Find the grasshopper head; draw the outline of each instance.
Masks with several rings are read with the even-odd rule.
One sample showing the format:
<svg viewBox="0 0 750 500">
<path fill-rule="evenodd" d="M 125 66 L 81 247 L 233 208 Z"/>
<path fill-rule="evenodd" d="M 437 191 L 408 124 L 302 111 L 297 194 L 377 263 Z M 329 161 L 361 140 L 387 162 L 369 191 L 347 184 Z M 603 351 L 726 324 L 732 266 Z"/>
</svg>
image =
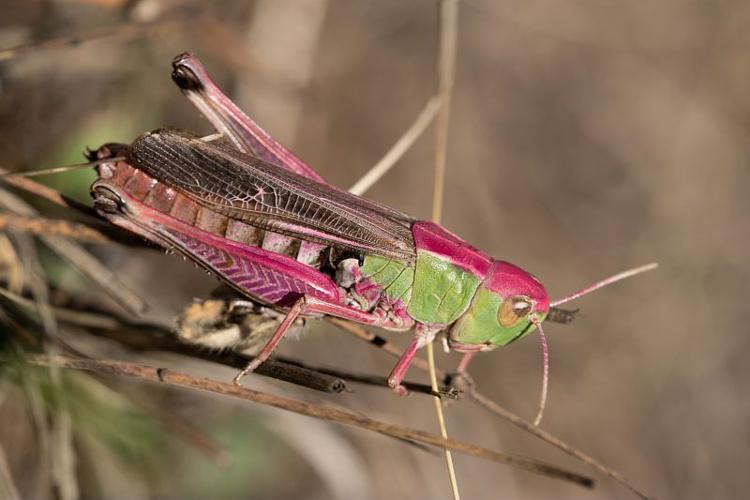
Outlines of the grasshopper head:
<svg viewBox="0 0 750 500">
<path fill-rule="evenodd" d="M 477 290 L 470 307 L 454 324 L 450 332 L 449 339 L 452 348 L 460 352 L 483 351 L 506 345 L 533 332 L 537 324 L 542 322 L 549 311 L 550 304 L 546 290 L 540 282 L 532 275 L 518 267 L 503 261 L 495 261 L 486 280 Z"/>
</svg>

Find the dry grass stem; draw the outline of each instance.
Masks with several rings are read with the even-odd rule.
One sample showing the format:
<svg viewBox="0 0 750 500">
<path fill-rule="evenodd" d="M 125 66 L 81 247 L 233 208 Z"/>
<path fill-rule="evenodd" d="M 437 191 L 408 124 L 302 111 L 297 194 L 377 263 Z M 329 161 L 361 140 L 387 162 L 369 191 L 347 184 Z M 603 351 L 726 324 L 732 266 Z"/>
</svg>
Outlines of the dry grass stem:
<svg viewBox="0 0 750 500">
<path fill-rule="evenodd" d="M 475 387 L 471 387 L 466 394 L 466 397 L 496 416 L 504 419 L 512 424 L 585 463 L 618 482 L 643 499 L 651 498 L 647 494 L 637 488 L 621 474 L 561 439 L 506 409 L 478 391 Z M 349 322 L 332 318 L 326 318 L 328 322 L 395 357 L 399 357 L 401 353 L 399 349 L 384 338 L 375 334 L 363 327 Z M 422 371 L 428 372 L 429 368 L 427 361 L 415 356 L 412 366 L 416 367 Z M 435 374 L 442 379 L 448 376 L 448 372 L 437 369 Z"/>
<path fill-rule="evenodd" d="M 423 133 L 432 122 L 439 108 L 440 100 L 438 96 L 433 96 L 428 101 L 410 128 L 406 130 L 386 154 L 362 177 L 349 189 L 349 192 L 358 195 L 364 194 L 386 174 L 403 156 Z"/>
<path fill-rule="evenodd" d="M 126 24 L 94 30 L 81 34 L 61 35 L 43 40 L 28 42 L 0 50 L 0 62 L 6 61 L 45 50 L 64 48 L 98 40 L 115 37 L 126 39 L 146 34 L 150 32 L 170 27 L 185 21 L 176 21 L 162 22 L 158 21 L 149 23 L 135 24 Z"/>
<path fill-rule="evenodd" d="M 389 436 L 452 450 L 472 456 L 508 465 L 534 473 L 589 488 L 593 487 L 594 481 L 589 477 L 548 464 L 525 458 L 507 454 L 453 439 L 447 439 L 425 432 L 399 425 L 388 423 L 346 411 L 253 390 L 235 385 L 197 377 L 171 370 L 133 363 L 76 358 L 64 356 L 29 356 L 26 361 L 37 366 L 47 366 L 88 371 L 104 375 L 133 378 L 233 397 L 269 406 L 320 419 L 363 429 Z"/>
<path fill-rule="evenodd" d="M 86 225 L 65 220 L 55 219 L 50 219 L 42 217 L 31 217 L 5 213 L 0 215 L 0 231 L 4 231 L 11 230 L 24 232 L 39 236 L 59 236 L 73 239 L 83 243 L 88 243 L 103 244 L 114 243 L 111 239 L 102 233 Z"/>
<path fill-rule="evenodd" d="M 441 0 L 439 7 L 439 48 L 437 66 L 438 85 L 440 104 L 437 117 L 436 132 L 436 143 L 432 208 L 432 220 L 436 223 L 440 223 L 442 213 L 447 157 L 447 145 L 451 96 L 455 74 L 455 66 L 458 24 L 458 0 Z M 445 457 L 454 500 L 460 500 L 459 490 L 451 453 L 446 448 Z M 434 355 L 434 346 L 432 342 L 426 346 L 430 381 L 433 391 L 437 392 L 438 388 Z M 448 438 L 447 428 L 440 398 L 436 396 L 433 400 L 441 434 L 444 438 Z"/>
<path fill-rule="evenodd" d="M 126 310 L 134 314 L 139 314 L 146 310 L 146 302 L 136 294 L 128 289 L 111 270 L 105 266 L 79 245 L 65 238 L 43 235 L 41 239 L 48 246 L 71 264 L 90 280 L 95 283 Z M 38 215 L 36 210 L 29 206 L 25 201 L 6 190 L 0 188 L 0 205 L 12 212 L 23 216 L 34 217 Z M 71 207 L 57 191 L 45 187 L 29 179 L 10 176 L 3 179 L 7 182 L 18 180 L 21 184 L 13 184 L 36 194 L 43 192 L 62 201 L 62 206 Z"/>
<path fill-rule="evenodd" d="M 21 498 L 17 487 L 11 473 L 4 448 L 0 445 L 0 484 L 4 492 L 1 497 L 11 500 L 20 500 Z"/>
</svg>

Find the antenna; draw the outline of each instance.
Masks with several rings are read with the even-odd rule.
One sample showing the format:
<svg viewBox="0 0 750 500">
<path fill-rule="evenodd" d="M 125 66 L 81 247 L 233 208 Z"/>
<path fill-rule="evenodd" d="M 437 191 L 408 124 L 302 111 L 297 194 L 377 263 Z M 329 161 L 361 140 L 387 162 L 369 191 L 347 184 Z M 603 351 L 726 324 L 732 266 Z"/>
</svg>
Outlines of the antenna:
<svg viewBox="0 0 750 500">
<path fill-rule="evenodd" d="M 585 295 L 589 293 L 614 283 L 657 268 L 659 263 L 651 263 L 642 266 L 624 271 L 600 281 L 563 298 L 550 303 L 550 307 L 555 307 Z"/>
<path fill-rule="evenodd" d="M 99 165 L 105 163 L 124 161 L 127 159 L 123 156 L 105 158 L 83 163 L 69 165 L 37 170 L 10 172 L 0 174 L 0 179 L 4 177 L 33 177 L 60 173 L 98 166 Z M 205 142 L 212 142 L 222 138 L 223 134 L 219 133 L 215 133 L 199 138 L 199 140 Z"/>
<path fill-rule="evenodd" d="M 540 321 L 532 321 L 537 327 L 541 343 L 543 358 L 543 373 L 542 386 L 538 410 L 533 425 L 538 427 L 542 419 L 546 405 L 548 391 L 549 371 L 549 356 L 547 340 Z"/>
<path fill-rule="evenodd" d="M 658 263 L 652 263 L 624 271 L 593 284 L 581 290 L 556 301 L 550 302 L 550 307 L 553 308 L 611 284 L 657 268 Z M 549 356 L 547 339 L 540 321 L 536 321 L 532 319 L 532 323 L 537 327 L 541 343 L 543 358 L 543 373 L 542 386 L 537 415 L 534 421 L 535 427 L 540 425 L 545 409 L 548 391 L 549 369 Z M 565 322 L 569 322 L 574 312 L 568 311 L 564 311 L 569 314 L 569 319 Z"/>
</svg>

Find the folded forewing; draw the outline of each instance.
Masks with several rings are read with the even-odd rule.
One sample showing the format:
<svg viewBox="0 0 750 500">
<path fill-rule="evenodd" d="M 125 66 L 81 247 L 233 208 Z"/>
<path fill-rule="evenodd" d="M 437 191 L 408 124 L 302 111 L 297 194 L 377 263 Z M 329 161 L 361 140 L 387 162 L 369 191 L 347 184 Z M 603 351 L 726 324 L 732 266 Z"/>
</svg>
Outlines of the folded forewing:
<svg viewBox="0 0 750 500">
<path fill-rule="evenodd" d="M 172 130 L 158 130 L 139 137 L 130 147 L 128 161 L 151 176 L 185 193 L 200 204 L 217 212 L 261 228 L 328 245 L 410 261 L 414 259 L 415 251 L 410 218 L 398 212 L 281 168 L 222 144 L 206 143 L 188 134 Z"/>
</svg>

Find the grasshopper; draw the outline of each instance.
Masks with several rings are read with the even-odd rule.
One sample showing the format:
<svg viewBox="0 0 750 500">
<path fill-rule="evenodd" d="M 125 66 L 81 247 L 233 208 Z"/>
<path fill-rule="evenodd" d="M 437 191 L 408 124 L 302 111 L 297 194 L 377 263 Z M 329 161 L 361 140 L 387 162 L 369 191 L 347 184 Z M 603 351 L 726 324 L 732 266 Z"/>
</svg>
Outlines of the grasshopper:
<svg viewBox="0 0 750 500">
<path fill-rule="evenodd" d="M 552 308 L 618 280 L 655 267 L 651 264 L 616 275 L 559 300 L 551 301 L 542 283 L 532 274 L 511 263 L 495 259 L 439 225 L 414 218 L 389 207 L 349 193 L 325 182 L 320 175 L 273 139 L 218 89 L 199 60 L 186 52 L 173 60 L 173 81 L 224 138 L 211 143 L 185 132 L 165 128 L 143 134 L 130 145 L 106 144 L 90 155 L 97 162 L 98 179 L 90 186 L 96 210 L 110 222 L 162 246 L 181 253 L 254 302 L 282 313 L 282 318 L 257 357 L 233 378 L 236 384 L 269 357 L 287 332 L 299 319 L 327 315 L 395 331 L 413 331 L 415 336 L 388 376 L 388 385 L 400 395 L 407 394 L 402 382 L 417 351 L 445 331 L 448 347 L 465 355 L 459 367 L 463 370 L 473 355 L 510 344 L 537 330 L 543 338 L 546 375 L 548 360 L 542 324 Z"/>
</svg>

